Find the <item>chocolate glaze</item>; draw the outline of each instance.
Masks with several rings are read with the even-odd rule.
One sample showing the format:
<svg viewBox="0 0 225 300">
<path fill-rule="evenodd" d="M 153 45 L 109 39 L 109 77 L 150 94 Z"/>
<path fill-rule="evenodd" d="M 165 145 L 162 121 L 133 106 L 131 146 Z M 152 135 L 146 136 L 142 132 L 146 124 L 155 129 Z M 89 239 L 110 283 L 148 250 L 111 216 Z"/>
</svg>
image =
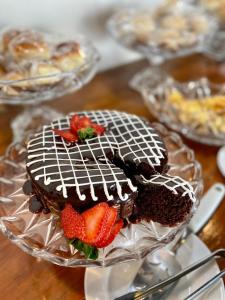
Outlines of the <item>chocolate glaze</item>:
<svg viewBox="0 0 225 300">
<path fill-rule="evenodd" d="M 24 184 L 23 187 L 23 191 L 25 195 L 31 195 L 33 192 L 33 188 L 31 180 L 27 180 Z"/>
<path fill-rule="evenodd" d="M 62 209 L 67 202 L 71 202 L 75 209 L 81 212 L 95 205 L 99 202 L 108 201 L 110 205 L 120 205 L 121 213 L 127 216 L 131 214 L 133 209 L 134 201 L 137 196 L 136 186 L 132 184 L 131 180 L 135 174 L 141 174 L 148 178 L 157 172 L 163 172 L 167 167 L 167 152 L 164 144 L 162 140 L 148 122 L 134 115 L 113 111 L 90 111 L 88 112 L 79 112 L 78 115 L 88 115 L 94 123 L 103 125 L 107 129 L 104 135 L 93 138 L 80 143 L 70 144 L 53 132 L 51 128 L 68 129 L 71 115 L 63 119 L 54 121 L 50 126 L 44 126 L 42 131 L 33 136 L 28 144 L 27 170 L 32 182 L 36 194 L 40 195 L 43 201 L 56 208 Z"/>
<path fill-rule="evenodd" d="M 66 203 L 70 202 L 77 211 L 82 212 L 100 202 L 107 202 L 118 209 L 120 217 L 129 218 L 129 222 L 138 222 L 142 219 L 155 221 L 168 226 L 172 226 L 185 220 L 186 216 L 190 213 L 195 199 L 192 187 L 179 177 L 174 177 L 164 174 L 168 171 L 167 160 L 167 152 L 163 141 L 147 121 L 136 116 L 114 111 L 91 111 L 76 113 L 89 116 L 93 122 L 103 125 L 107 130 L 103 135 L 77 143 L 69 143 L 53 132 L 52 128 L 69 129 L 70 119 L 72 114 L 62 119 L 54 121 L 50 126 L 44 126 L 42 130 L 33 136 L 28 143 L 27 170 L 32 183 L 26 182 L 24 186 L 24 192 L 28 194 L 34 194 L 30 201 L 30 210 L 36 213 L 41 211 L 48 212 L 50 207 L 55 210 L 63 209 Z"/>
<path fill-rule="evenodd" d="M 39 213 L 43 211 L 44 207 L 42 202 L 38 196 L 34 195 L 30 198 L 29 203 L 29 210 L 33 213 Z"/>
</svg>

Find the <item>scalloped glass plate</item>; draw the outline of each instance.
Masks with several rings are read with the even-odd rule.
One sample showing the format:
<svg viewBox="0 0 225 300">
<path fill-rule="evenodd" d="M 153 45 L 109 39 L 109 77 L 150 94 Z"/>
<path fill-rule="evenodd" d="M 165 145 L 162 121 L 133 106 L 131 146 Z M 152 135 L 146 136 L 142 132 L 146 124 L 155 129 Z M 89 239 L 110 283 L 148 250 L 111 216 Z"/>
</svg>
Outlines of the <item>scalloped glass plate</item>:
<svg viewBox="0 0 225 300">
<path fill-rule="evenodd" d="M 75 91 L 79 89 L 90 81 L 97 71 L 97 64 L 100 58 L 96 49 L 90 41 L 82 36 L 74 36 L 63 34 L 40 32 L 34 32 L 34 34 L 41 34 L 51 50 L 55 45 L 62 44 L 68 41 L 77 43 L 79 46 L 79 50 L 82 54 L 83 60 L 79 65 L 70 71 L 62 71 L 55 73 L 51 71 L 50 75 L 36 76 L 37 75 L 31 76 L 26 75 L 23 79 L 17 80 L 12 80 L 0 79 L 0 103 L 13 104 L 35 104 L 40 102 L 52 100 L 53 99 Z M 28 65 L 35 67 L 37 63 L 51 64 L 51 59 L 45 60 L 31 60 L 33 59 L 25 61 Z M 27 73 L 27 69 L 23 69 L 26 64 L 19 64 L 12 62 L 13 69 Z M 1 52 L 0 61 L 4 62 L 11 59 L 10 51 L 7 52 L 3 58 Z M 19 35 L 18 37 L 13 38 L 9 45 L 16 43 L 18 39 L 24 37 Z M 3 29 L 0 34 L 0 40 L 4 32 L 7 30 Z"/>
<path fill-rule="evenodd" d="M 218 112 L 210 110 L 210 115 L 206 114 L 202 111 L 197 110 L 193 107 L 191 112 L 180 111 L 174 105 L 167 101 L 168 96 L 174 91 L 178 91 L 184 98 L 185 103 L 190 99 L 200 100 L 206 97 L 210 97 L 219 95 L 225 97 L 225 84 L 216 84 L 203 77 L 198 80 L 180 83 L 159 68 L 155 67 L 156 68 L 148 68 L 136 74 L 130 83 L 132 87 L 141 93 L 146 104 L 150 111 L 160 122 L 164 123 L 171 129 L 183 134 L 186 137 L 190 139 L 204 144 L 220 146 L 225 144 L 225 110 L 218 107 Z"/>
<path fill-rule="evenodd" d="M 160 6 L 155 9 L 150 10 L 149 8 L 143 9 L 125 9 L 117 12 L 108 21 L 107 26 L 110 33 L 119 43 L 126 47 L 134 50 L 145 55 L 149 59 L 151 63 L 157 64 L 165 60 L 180 56 L 186 55 L 197 52 L 204 52 L 205 45 L 207 40 L 209 41 L 218 27 L 217 20 L 200 7 L 189 4 L 178 0 L 174 5 Z M 187 22 L 194 22 L 190 24 Z"/>
<path fill-rule="evenodd" d="M 99 258 L 96 260 L 89 260 L 82 258 L 79 253 L 70 246 L 64 237 L 59 225 L 59 216 L 55 214 L 33 214 L 29 211 L 28 206 L 29 196 L 24 195 L 22 187 L 26 179 L 25 159 L 26 149 L 24 143 L 17 143 L 9 146 L 5 156 L 0 161 L 0 228 L 5 235 L 15 244 L 29 254 L 49 261 L 56 264 L 69 267 L 84 266 L 109 266 L 121 262 L 143 258 L 152 251 L 163 246 L 171 241 L 177 233 L 181 231 L 189 220 L 191 216 L 191 213 L 185 222 L 174 227 L 166 227 L 154 222 L 142 222 L 138 224 L 130 224 L 119 233 L 114 241 L 107 247 L 99 250 Z M 193 187 L 198 200 L 202 192 L 203 187 L 201 175 L 201 168 L 199 164 L 195 159 L 193 151 L 183 144 L 182 140 L 176 133 L 170 132 L 161 124 L 155 123 L 154 126 L 161 134 L 166 144 L 168 150 L 170 169 L 169 173 L 172 175 L 177 175 L 187 180 Z M 193 214 L 197 207 L 199 200 L 194 206 L 192 212 Z"/>
</svg>

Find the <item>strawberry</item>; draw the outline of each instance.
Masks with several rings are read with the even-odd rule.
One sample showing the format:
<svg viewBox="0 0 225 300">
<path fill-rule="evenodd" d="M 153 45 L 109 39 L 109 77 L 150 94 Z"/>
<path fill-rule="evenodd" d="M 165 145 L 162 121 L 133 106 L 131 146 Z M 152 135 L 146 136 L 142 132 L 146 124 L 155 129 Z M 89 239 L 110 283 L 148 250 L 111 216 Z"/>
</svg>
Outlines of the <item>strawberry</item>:
<svg viewBox="0 0 225 300">
<path fill-rule="evenodd" d="M 92 122 L 91 122 L 90 118 L 86 116 L 80 117 L 79 116 L 75 114 L 71 119 L 70 124 L 71 130 L 76 133 L 78 129 L 84 128 L 91 127 Z"/>
<path fill-rule="evenodd" d="M 82 116 L 84 117 L 80 117 L 78 128 L 78 129 L 90 127 L 92 126 L 92 122 L 90 118 L 86 116 Z"/>
<path fill-rule="evenodd" d="M 80 118 L 79 116 L 75 114 L 71 119 L 70 124 L 71 131 L 76 134 L 78 129 L 79 120 Z"/>
<path fill-rule="evenodd" d="M 78 135 L 74 133 L 73 133 L 69 130 L 65 130 L 53 129 L 54 132 L 58 135 L 65 139 L 69 142 L 77 142 L 78 140 Z"/>
<path fill-rule="evenodd" d="M 67 238 L 71 239 L 73 238 L 77 238 L 81 240 L 85 237 L 85 223 L 83 217 L 75 210 L 73 208 L 71 204 L 66 204 L 65 208 L 62 210 L 61 217 L 61 227 L 63 228 L 64 234 Z"/>
<path fill-rule="evenodd" d="M 54 132 L 58 135 L 70 142 L 78 142 L 78 140 L 85 141 L 83 140 L 88 139 L 92 138 L 97 135 L 101 135 L 105 132 L 105 128 L 102 126 L 98 124 L 92 123 L 91 119 L 89 117 L 85 116 L 80 117 L 80 116 L 75 114 L 71 119 L 70 122 L 70 128 L 69 130 L 65 130 L 53 129 Z"/>
<path fill-rule="evenodd" d="M 104 203 L 100 203 L 80 214 L 75 210 L 73 208 L 71 204 L 67 204 L 63 210 L 61 216 L 61 227 L 63 228 L 64 234 L 67 238 L 72 239 L 77 239 L 76 246 L 79 240 L 82 245 L 82 249 L 87 249 L 88 245 L 93 247 L 102 248 L 108 246 L 114 239 L 122 227 L 123 223 L 122 219 L 116 222 L 117 216 L 117 209 L 109 206 L 107 203 L 103 202 Z"/>
<path fill-rule="evenodd" d="M 110 207 L 108 206 L 106 213 L 102 222 L 101 230 L 100 231 L 98 235 L 97 239 L 95 243 L 97 243 L 100 241 L 107 239 L 109 236 L 112 228 L 116 221 L 117 215 L 117 210 L 116 208 Z"/>
<path fill-rule="evenodd" d="M 116 236 L 119 232 L 123 226 L 123 220 L 121 219 L 119 219 L 113 226 L 111 229 L 109 236 L 107 238 L 103 238 L 102 240 L 97 242 L 96 244 L 95 242 L 95 247 L 99 248 L 103 248 L 109 245 L 114 240 Z"/>
<path fill-rule="evenodd" d="M 92 123 L 91 127 L 95 130 L 96 135 L 101 135 L 105 132 L 105 128 L 103 126 L 96 124 Z"/>
<path fill-rule="evenodd" d="M 106 213 L 108 208 L 108 204 L 103 202 L 102 202 L 89 209 L 83 213 L 82 214 L 83 219 L 84 217 L 85 227 L 85 233 L 86 233 L 85 237 L 82 241 L 88 244 L 92 245 L 97 241 L 99 233 L 101 232 L 102 224 Z"/>
</svg>

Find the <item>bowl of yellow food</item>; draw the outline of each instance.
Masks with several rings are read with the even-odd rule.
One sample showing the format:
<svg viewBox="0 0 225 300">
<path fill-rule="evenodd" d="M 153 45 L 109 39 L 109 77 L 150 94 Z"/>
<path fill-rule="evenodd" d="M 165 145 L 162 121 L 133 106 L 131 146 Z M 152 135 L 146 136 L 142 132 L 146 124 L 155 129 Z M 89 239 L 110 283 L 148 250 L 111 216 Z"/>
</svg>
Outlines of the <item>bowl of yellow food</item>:
<svg viewBox="0 0 225 300">
<path fill-rule="evenodd" d="M 198 80 L 185 82 L 179 82 L 158 68 L 149 68 L 135 75 L 131 83 L 132 87 L 139 91 L 141 93 L 146 104 L 153 116 L 172 129 L 181 133 L 186 137 L 190 139 L 204 144 L 220 146 L 225 144 L 225 84 L 216 84 L 203 77 Z"/>
</svg>

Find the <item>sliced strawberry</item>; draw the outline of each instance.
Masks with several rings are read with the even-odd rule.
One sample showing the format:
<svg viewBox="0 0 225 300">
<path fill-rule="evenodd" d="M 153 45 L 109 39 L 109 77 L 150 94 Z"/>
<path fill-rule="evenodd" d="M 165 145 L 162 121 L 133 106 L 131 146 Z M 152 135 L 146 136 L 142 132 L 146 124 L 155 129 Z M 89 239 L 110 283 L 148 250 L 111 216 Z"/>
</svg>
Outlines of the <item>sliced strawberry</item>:
<svg viewBox="0 0 225 300">
<path fill-rule="evenodd" d="M 112 243 L 112 242 L 123 226 L 123 220 L 121 219 L 117 221 L 112 228 L 110 234 L 107 239 L 103 239 L 100 241 L 96 243 L 95 242 L 95 247 L 99 248 L 103 248 L 107 246 Z"/>
<path fill-rule="evenodd" d="M 82 214 L 83 219 L 84 217 L 85 225 L 85 233 L 86 233 L 85 237 L 82 241 L 88 244 L 89 244 L 93 245 L 96 241 L 101 230 L 102 224 L 103 221 L 108 208 L 108 204 L 103 202 L 98 204 L 92 208 L 89 209 L 83 213 Z"/>
<path fill-rule="evenodd" d="M 101 135 L 105 132 L 105 128 L 103 126 L 96 124 L 93 123 L 91 126 L 95 131 L 96 133 L 96 135 Z"/>
<path fill-rule="evenodd" d="M 86 129 L 90 129 L 90 128 L 94 130 L 93 132 L 93 136 L 96 135 L 101 135 L 105 132 L 105 128 L 102 126 L 98 124 L 93 123 L 89 117 L 87 116 L 83 116 L 81 117 L 75 114 L 76 115 L 72 116 L 70 123 L 70 126 L 71 132 L 77 135 L 81 131 L 85 131 Z M 88 136 L 85 139 L 90 137 Z"/>
<path fill-rule="evenodd" d="M 102 223 L 101 229 L 97 238 L 96 243 L 101 242 L 99 241 L 107 240 L 110 235 L 111 231 L 112 228 L 116 221 L 117 217 L 117 209 L 112 207 L 108 207 L 108 208 L 105 215 L 103 220 Z"/>
<path fill-rule="evenodd" d="M 65 208 L 62 210 L 61 215 L 61 226 L 64 232 L 64 234 L 67 238 L 71 239 L 73 238 L 77 238 L 82 240 L 85 236 L 85 223 L 83 217 L 75 210 L 73 208 L 71 204 L 66 204 Z"/>
<path fill-rule="evenodd" d="M 65 130 L 53 129 L 53 130 L 56 134 L 60 136 L 69 142 L 77 142 L 78 140 L 78 135 L 73 133 L 69 130 Z"/>
<path fill-rule="evenodd" d="M 83 128 L 92 127 L 92 122 L 90 118 L 86 116 L 82 116 L 84 117 L 80 117 L 79 124 L 79 128 Z"/>
<path fill-rule="evenodd" d="M 90 118 L 86 116 L 81 117 L 75 114 L 71 119 L 70 124 L 71 130 L 76 133 L 77 131 L 78 130 L 82 128 L 91 127 L 91 125 L 92 123 Z"/>
<path fill-rule="evenodd" d="M 71 131 L 76 134 L 77 132 L 80 118 L 79 116 L 75 114 L 71 119 L 70 124 Z"/>
</svg>

